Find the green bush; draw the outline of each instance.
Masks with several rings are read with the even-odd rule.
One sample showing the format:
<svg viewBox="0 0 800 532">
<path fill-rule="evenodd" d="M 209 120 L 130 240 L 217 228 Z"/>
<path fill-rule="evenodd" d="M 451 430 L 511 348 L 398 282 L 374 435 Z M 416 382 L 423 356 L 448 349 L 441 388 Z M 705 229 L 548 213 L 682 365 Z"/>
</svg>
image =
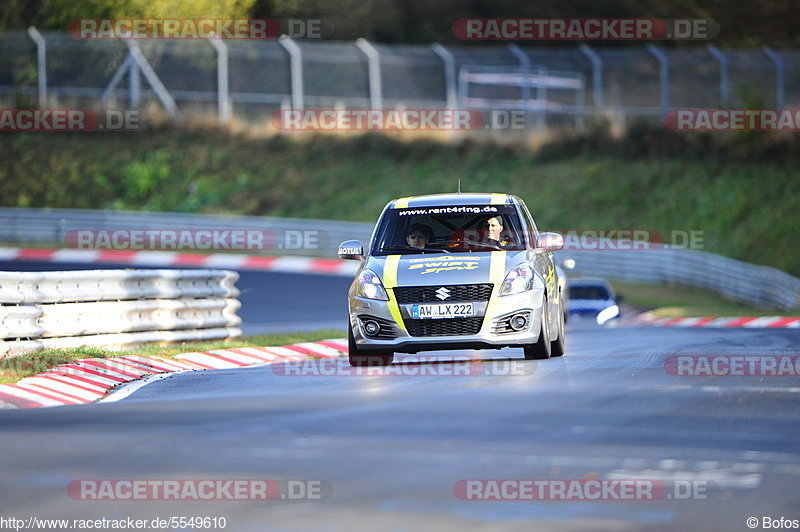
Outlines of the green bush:
<svg viewBox="0 0 800 532">
<path fill-rule="evenodd" d="M 0 159 L 0 205 L 9 206 L 147 210 L 321 218 L 372 222 L 389 199 L 410 195 L 455 191 L 460 177 L 463 190 L 509 192 L 523 196 L 543 228 L 651 229 L 662 232 L 704 230 L 706 250 L 757 263 L 769 264 L 800 276 L 800 255 L 785 251 L 793 249 L 800 181 L 795 177 L 800 150 L 798 135 L 763 135 L 686 134 L 634 123 L 621 137 L 612 136 L 606 123 L 597 121 L 583 134 L 558 139 L 534 151 L 521 146 L 509 146 L 465 140 L 451 144 L 422 139 L 407 141 L 374 133 L 355 136 L 318 135 L 253 138 L 212 128 L 193 130 L 166 126 L 137 133 L 6 133 Z"/>
</svg>

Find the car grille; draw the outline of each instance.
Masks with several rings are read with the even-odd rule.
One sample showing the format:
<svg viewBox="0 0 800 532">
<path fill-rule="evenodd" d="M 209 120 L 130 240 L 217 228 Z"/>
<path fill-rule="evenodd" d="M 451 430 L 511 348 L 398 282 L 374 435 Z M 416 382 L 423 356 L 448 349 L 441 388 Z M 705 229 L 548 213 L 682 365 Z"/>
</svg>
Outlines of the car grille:
<svg viewBox="0 0 800 532">
<path fill-rule="evenodd" d="M 396 298 L 399 304 L 418 303 L 440 303 L 444 301 L 437 297 L 436 291 L 445 288 L 450 291 L 450 297 L 444 300 L 445 302 L 458 301 L 488 301 L 492 290 L 492 284 L 470 284 L 468 285 L 442 285 L 407 287 L 397 287 L 393 289 Z"/>
<path fill-rule="evenodd" d="M 470 317 L 468 318 L 436 319 L 405 319 L 404 322 L 410 335 L 415 337 L 424 336 L 454 336 L 475 335 L 480 331 L 484 317 Z"/>
</svg>

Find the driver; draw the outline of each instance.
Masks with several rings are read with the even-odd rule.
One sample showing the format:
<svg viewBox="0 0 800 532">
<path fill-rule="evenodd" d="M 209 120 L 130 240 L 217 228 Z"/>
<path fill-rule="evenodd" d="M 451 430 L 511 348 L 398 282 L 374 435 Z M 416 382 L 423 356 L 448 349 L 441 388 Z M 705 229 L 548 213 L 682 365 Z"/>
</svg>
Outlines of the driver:
<svg viewBox="0 0 800 532">
<path fill-rule="evenodd" d="M 409 246 L 423 250 L 432 239 L 433 233 L 429 226 L 422 224 L 414 224 L 409 227 L 406 238 L 406 240 Z"/>
</svg>

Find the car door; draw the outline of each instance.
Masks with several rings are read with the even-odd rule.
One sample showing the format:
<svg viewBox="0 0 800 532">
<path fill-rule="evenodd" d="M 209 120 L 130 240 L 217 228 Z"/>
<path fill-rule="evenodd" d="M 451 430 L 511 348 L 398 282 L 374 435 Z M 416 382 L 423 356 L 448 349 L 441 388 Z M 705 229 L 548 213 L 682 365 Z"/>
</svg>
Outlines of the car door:
<svg viewBox="0 0 800 532">
<path fill-rule="evenodd" d="M 523 214 L 521 217 L 524 221 L 529 237 L 529 246 L 531 246 L 532 261 L 535 269 L 544 279 L 547 292 L 548 304 L 548 322 L 552 338 L 557 336 L 558 321 L 554 318 L 562 311 L 562 299 L 558 289 L 558 279 L 552 251 L 536 250 L 536 243 L 539 233 L 532 216 L 524 202 L 520 201 L 520 208 Z"/>
</svg>

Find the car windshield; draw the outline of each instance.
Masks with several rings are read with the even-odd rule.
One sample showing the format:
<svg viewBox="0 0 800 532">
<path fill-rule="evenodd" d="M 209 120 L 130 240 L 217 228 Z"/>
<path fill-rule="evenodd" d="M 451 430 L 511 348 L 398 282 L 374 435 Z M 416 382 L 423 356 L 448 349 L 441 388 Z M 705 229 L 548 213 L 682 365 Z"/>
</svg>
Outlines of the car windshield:
<svg viewBox="0 0 800 532">
<path fill-rule="evenodd" d="M 572 299 L 597 299 L 602 300 L 609 299 L 610 295 L 608 291 L 604 286 L 598 285 L 585 285 L 581 286 L 571 286 L 569 289 L 569 297 Z"/>
<path fill-rule="evenodd" d="M 501 250 L 521 250 L 526 248 L 526 240 L 516 208 L 511 205 L 486 205 L 452 206 L 444 205 L 435 207 L 399 209 L 389 209 L 384 215 L 378 227 L 372 249 L 375 255 L 430 253 L 475 252 Z"/>
</svg>

